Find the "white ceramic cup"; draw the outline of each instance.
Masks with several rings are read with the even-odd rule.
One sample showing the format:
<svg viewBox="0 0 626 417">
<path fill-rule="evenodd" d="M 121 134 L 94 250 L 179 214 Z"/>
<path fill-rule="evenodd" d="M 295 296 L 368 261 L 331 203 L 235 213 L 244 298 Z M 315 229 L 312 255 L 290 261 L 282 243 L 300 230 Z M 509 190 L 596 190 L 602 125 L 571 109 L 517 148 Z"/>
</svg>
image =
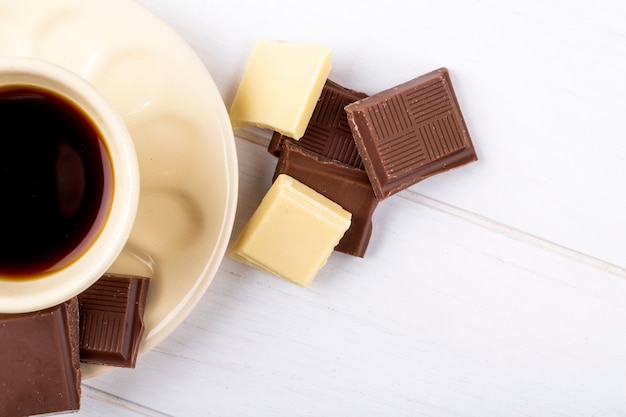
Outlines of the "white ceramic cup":
<svg viewBox="0 0 626 417">
<path fill-rule="evenodd" d="M 105 273 L 121 252 L 128 238 L 134 222 L 139 198 L 139 172 L 137 158 L 131 137 L 122 118 L 93 86 L 74 73 L 61 67 L 42 60 L 26 58 L 0 57 L 0 90 L 20 85 L 51 91 L 71 102 L 85 114 L 100 133 L 108 152 L 112 168 L 111 196 L 109 200 L 109 207 L 97 231 L 91 235 L 84 249 L 68 264 L 60 268 L 54 268 L 32 277 L 15 278 L 5 273 L 0 275 L 0 313 L 19 313 L 41 310 L 61 303 L 81 293 Z M 0 188 L 0 204 L 11 204 L 2 200 L 2 192 Z"/>
</svg>

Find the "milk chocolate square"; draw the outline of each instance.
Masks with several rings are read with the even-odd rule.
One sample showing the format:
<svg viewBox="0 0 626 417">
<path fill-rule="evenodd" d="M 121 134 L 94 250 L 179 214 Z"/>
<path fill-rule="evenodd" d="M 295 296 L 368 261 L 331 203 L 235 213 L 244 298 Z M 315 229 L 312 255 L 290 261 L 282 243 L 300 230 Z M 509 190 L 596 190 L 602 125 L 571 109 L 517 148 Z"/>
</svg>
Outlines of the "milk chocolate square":
<svg viewBox="0 0 626 417">
<path fill-rule="evenodd" d="M 303 148 L 329 158 L 357 168 L 364 169 L 363 164 L 350 129 L 344 107 L 351 103 L 366 97 L 366 94 L 348 89 L 328 79 L 325 84 L 303 137 L 297 141 L 275 131 L 269 144 L 268 151 L 278 157 L 285 141 L 296 142 Z"/>
<path fill-rule="evenodd" d="M 78 334 L 79 308 L 77 300 L 74 298 L 62 304 L 45 310 L 30 313 L 14 314 L 0 314 L 0 417 L 16 417 L 78 410 L 80 406 L 80 387 L 81 379 L 78 342 Z"/>
<path fill-rule="evenodd" d="M 128 275 L 114 274 L 106 274 L 94 284 L 78 296 L 80 304 L 80 351 L 81 361 L 88 363 L 131 368 L 135 367 L 140 343 L 144 328 L 143 317 L 149 284 L 149 278 Z"/>
<path fill-rule="evenodd" d="M 428 177 L 477 160 L 476 154 L 455 94 L 447 68 L 441 68 L 402 84 L 358 101 L 349 105 L 345 108 L 352 132 L 375 193 L 382 200 Z"/>
</svg>

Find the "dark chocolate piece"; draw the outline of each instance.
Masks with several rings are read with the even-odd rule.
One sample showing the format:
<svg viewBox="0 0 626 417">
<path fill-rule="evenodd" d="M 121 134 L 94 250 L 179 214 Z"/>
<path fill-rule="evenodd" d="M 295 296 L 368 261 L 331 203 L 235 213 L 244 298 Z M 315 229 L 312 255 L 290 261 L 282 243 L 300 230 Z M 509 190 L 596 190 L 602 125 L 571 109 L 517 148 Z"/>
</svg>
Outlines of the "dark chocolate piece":
<svg viewBox="0 0 626 417">
<path fill-rule="evenodd" d="M 372 231 L 372 216 L 378 202 L 365 171 L 348 166 L 301 148 L 296 144 L 286 140 L 275 170 L 274 178 L 283 173 L 288 175 L 303 183 L 341 206 L 346 210 L 352 213 L 352 221 L 350 226 L 334 250 L 356 256 L 363 257 L 367 249 Z"/>
<path fill-rule="evenodd" d="M 477 160 L 476 154 L 455 95 L 447 69 L 441 68 L 385 91 L 376 94 L 349 105 L 345 108 L 355 140 L 376 195 L 381 200 L 428 177 Z"/>
<path fill-rule="evenodd" d="M 75 297 L 63 304 L 37 312 L 17 314 L 0 314 L 0 417 L 16 417 L 78 410 L 80 406 L 80 387 L 81 379 L 78 342 L 79 305 Z"/>
<path fill-rule="evenodd" d="M 150 279 L 141 277 L 115 274 L 106 274 L 78 297 L 80 304 L 80 355 L 83 362 L 114 366 L 131 368 L 135 367 L 139 346 L 144 328 L 143 316 Z"/>
<path fill-rule="evenodd" d="M 304 136 L 297 141 L 275 131 L 269 144 L 268 151 L 278 157 L 284 141 L 296 142 L 303 148 L 354 167 L 364 169 L 363 165 L 350 129 L 344 107 L 349 104 L 366 97 L 366 94 L 345 88 L 330 80 L 327 80 L 306 130 Z"/>
</svg>

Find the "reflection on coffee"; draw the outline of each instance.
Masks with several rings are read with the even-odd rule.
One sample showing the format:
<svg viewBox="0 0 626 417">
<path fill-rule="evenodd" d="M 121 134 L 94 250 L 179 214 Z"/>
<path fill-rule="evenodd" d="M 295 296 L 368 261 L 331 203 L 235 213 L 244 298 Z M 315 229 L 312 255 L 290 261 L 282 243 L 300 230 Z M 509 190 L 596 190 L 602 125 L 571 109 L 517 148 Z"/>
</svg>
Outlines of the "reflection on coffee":
<svg viewBox="0 0 626 417">
<path fill-rule="evenodd" d="M 98 129 L 84 113 L 70 101 L 53 92 L 26 86 L 0 87 L 0 277 L 33 278 L 66 266 L 89 246 L 104 222 L 111 202 L 112 184 L 112 168 L 105 144 Z"/>
</svg>

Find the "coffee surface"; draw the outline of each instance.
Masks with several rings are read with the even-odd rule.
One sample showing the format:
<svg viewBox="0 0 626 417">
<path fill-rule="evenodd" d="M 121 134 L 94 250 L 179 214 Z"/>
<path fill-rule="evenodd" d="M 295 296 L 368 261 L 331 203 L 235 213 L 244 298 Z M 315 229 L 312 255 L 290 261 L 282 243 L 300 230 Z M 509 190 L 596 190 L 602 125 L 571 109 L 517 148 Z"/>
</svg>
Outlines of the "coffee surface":
<svg viewBox="0 0 626 417">
<path fill-rule="evenodd" d="M 108 154 L 98 129 L 80 109 L 66 99 L 52 92 L 26 86 L 0 89 L 0 276 L 34 277 L 67 265 L 91 243 L 91 237 L 99 232 L 110 203 L 112 171 Z"/>
</svg>

